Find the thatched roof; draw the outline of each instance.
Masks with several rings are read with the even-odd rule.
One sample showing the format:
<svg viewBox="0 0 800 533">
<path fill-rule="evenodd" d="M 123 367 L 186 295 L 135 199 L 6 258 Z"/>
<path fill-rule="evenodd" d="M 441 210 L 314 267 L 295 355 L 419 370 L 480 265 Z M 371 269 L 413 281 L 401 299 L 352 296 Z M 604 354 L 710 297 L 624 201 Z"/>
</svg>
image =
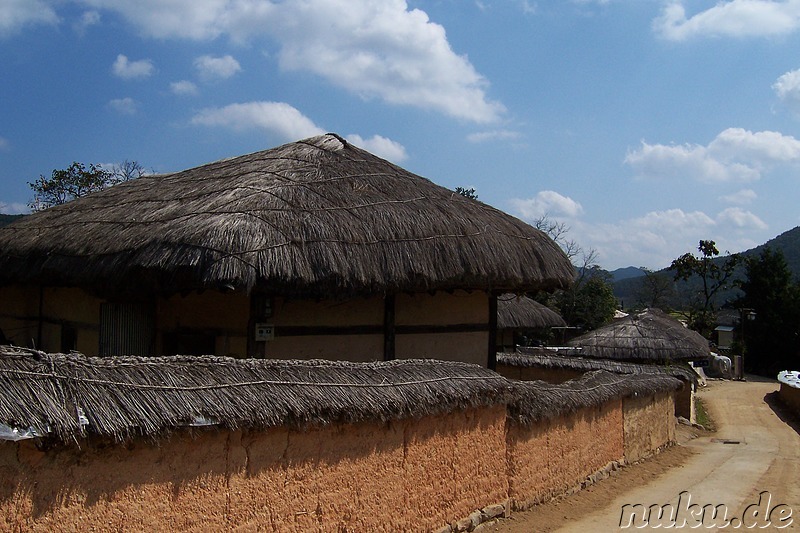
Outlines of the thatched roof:
<svg viewBox="0 0 800 533">
<path fill-rule="evenodd" d="M 685 327 L 682 323 L 656 308 L 647 310 L 614 320 L 610 324 L 588 332 L 571 340 L 568 345 L 582 348 L 581 355 L 585 357 L 641 362 L 662 362 L 696 360 L 707 358 L 709 353 L 708 341 L 698 333 Z"/>
<path fill-rule="evenodd" d="M 184 427 L 199 426 L 258 429 L 280 426 L 303 428 L 329 424 L 392 420 L 440 414 L 468 408 L 504 405 L 518 422 L 527 424 L 618 398 L 680 388 L 679 380 L 662 375 L 614 375 L 600 371 L 563 384 L 511 381 L 490 370 L 471 364 L 430 360 L 403 360 L 370 363 L 245 359 L 214 357 L 87 357 L 77 353 L 51 354 L 6 346 L 0 348 L 0 441 L 34 436 L 71 444 L 92 435 L 121 441 L 140 436 L 153 438 Z"/>
<path fill-rule="evenodd" d="M 508 403 L 513 390 L 511 383 L 494 372 L 476 365 L 428 360 L 403 360 L 369 363 L 248 359 L 242 360 L 219 357 L 87 357 L 80 354 L 49 354 L 23 349 L 0 347 L 0 424 L 67 442 L 84 436 L 95 435 L 121 440 L 136 436 L 155 436 L 180 427 L 199 425 L 261 429 L 276 426 L 302 427 L 340 422 L 381 421 L 438 414 L 458 409 Z"/>
<path fill-rule="evenodd" d="M 617 374 L 648 375 L 665 375 L 675 377 L 685 382 L 697 383 L 697 374 L 685 363 L 677 363 L 668 365 L 643 364 L 614 360 L 585 358 L 574 354 L 568 354 L 562 355 L 546 348 L 528 347 L 517 347 L 516 353 L 497 353 L 497 364 L 523 368 L 564 369 L 586 372 L 597 370 L 602 370 Z"/>
<path fill-rule="evenodd" d="M 520 424 L 529 425 L 544 419 L 552 419 L 567 413 L 572 413 L 586 407 L 597 406 L 615 399 L 648 395 L 681 389 L 682 384 L 678 379 L 664 375 L 619 375 L 600 370 L 596 370 L 570 381 L 558 384 L 552 384 L 541 381 L 529 381 L 515 382 L 516 400 L 509 408 L 509 416 Z"/>
<path fill-rule="evenodd" d="M 566 326 L 564 319 L 556 312 L 544 305 L 528 297 L 507 293 L 498 297 L 497 308 L 497 327 L 501 329 L 530 329 L 550 327 Z"/>
<path fill-rule="evenodd" d="M 145 176 L 23 218 L 0 229 L 0 284 L 23 283 L 87 287 L 97 291 L 113 291 L 128 287 L 169 292 L 213 288 L 248 290 L 260 285 L 281 294 L 329 295 L 460 289 L 528 290 L 569 285 L 573 279 L 574 269 L 559 247 L 541 231 L 486 204 L 466 198 L 350 144 L 333 133 L 222 161 L 167 175 Z"/>
</svg>

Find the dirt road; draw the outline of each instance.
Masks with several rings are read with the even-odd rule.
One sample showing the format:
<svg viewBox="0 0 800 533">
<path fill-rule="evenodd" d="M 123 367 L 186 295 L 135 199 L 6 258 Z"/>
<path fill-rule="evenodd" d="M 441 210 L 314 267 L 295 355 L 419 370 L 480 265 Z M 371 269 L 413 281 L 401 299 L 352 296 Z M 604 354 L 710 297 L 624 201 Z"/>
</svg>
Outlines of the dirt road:
<svg viewBox="0 0 800 533">
<path fill-rule="evenodd" d="M 773 409 L 773 392 L 778 389 L 778 383 L 749 376 L 747 382 L 712 382 L 699 393 L 717 427 L 715 432 L 694 431 L 692 435 L 683 432 L 685 442 L 644 463 L 625 468 L 617 475 L 561 501 L 539 506 L 525 513 L 518 513 L 486 529 L 490 531 L 511 533 L 556 531 L 563 532 L 621 531 L 620 524 L 633 519 L 629 529 L 646 524 L 630 513 L 636 508 L 628 507 L 623 515 L 623 506 L 641 504 L 645 507 L 670 503 L 682 511 L 677 518 L 688 518 L 686 526 L 697 525 L 701 531 L 714 522 L 708 511 L 702 525 L 690 513 L 705 505 L 725 505 L 730 525 L 724 530 L 744 529 L 745 525 L 767 526 L 769 518 L 772 527 L 789 524 L 781 531 L 800 531 L 800 436 L 797 424 L 787 419 L 780 408 Z M 656 522 L 655 516 L 651 515 L 650 526 Z"/>
</svg>

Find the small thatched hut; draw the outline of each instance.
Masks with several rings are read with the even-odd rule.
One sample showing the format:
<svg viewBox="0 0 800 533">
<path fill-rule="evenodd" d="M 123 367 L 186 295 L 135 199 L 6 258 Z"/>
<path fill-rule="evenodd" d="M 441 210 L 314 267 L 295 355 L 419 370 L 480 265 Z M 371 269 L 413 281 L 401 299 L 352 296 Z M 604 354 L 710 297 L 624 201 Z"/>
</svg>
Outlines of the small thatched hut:
<svg viewBox="0 0 800 533">
<path fill-rule="evenodd" d="M 497 345 L 499 350 L 513 349 L 518 345 L 526 345 L 525 339 L 535 339 L 546 336 L 545 332 L 550 328 L 567 326 L 565 320 L 556 312 L 529 297 L 508 293 L 499 296 L 497 304 Z"/>
<path fill-rule="evenodd" d="M 708 341 L 698 333 L 685 327 L 682 323 L 658 309 L 645 309 L 644 311 L 616 319 L 609 324 L 572 339 L 568 344 L 581 349 L 581 356 L 587 357 L 644 363 L 665 364 L 705 359 L 709 356 Z"/>
<path fill-rule="evenodd" d="M 498 293 L 547 289 L 570 284 L 574 269 L 558 246 L 542 232 L 488 205 L 468 199 L 356 147 L 336 135 L 329 134 L 167 175 L 146 176 L 32 215 L 0 229 L 0 327 L 14 343 L 62 353 L 74 349 L 90 355 L 149 355 L 204 354 L 275 358 L 373 360 L 427 357 L 493 364 Z"/>
</svg>

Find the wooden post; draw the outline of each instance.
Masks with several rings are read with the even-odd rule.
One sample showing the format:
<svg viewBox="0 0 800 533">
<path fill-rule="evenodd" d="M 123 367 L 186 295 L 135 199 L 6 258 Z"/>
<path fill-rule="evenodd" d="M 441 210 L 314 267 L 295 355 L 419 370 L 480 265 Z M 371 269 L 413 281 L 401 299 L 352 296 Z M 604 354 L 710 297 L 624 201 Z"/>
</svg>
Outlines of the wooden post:
<svg viewBox="0 0 800 533">
<path fill-rule="evenodd" d="M 496 370 L 496 360 L 497 348 L 496 344 L 497 322 L 497 294 L 493 292 L 489 292 L 489 312 L 488 321 L 489 325 L 488 338 L 488 350 L 487 367 L 491 370 Z"/>
<path fill-rule="evenodd" d="M 384 350 L 383 359 L 387 361 L 395 359 L 395 295 L 385 295 L 383 332 L 384 338 Z"/>
</svg>

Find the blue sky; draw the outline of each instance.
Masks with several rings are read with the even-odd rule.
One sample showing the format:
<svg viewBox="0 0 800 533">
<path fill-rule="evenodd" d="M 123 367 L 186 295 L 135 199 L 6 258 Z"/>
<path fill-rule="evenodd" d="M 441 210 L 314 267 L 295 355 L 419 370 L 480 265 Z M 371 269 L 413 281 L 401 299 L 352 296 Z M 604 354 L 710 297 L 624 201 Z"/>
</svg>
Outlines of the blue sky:
<svg viewBox="0 0 800 533">
<path fill-rule="evenodd" d="M 800 0 L 665 1 L 655 0 L 468 1 L 338 0 L 0 0 L 0 212 L 23 212 L 31 194 L 27 182 L 77 161 L 112 165 L 128 158 L 156 172 L 176 171 L 333 130 L 354 143 L 446 187 L 475 187 L 481 200 L 530 222 L 544 215 L 569 227 L 568 237 L 598 254 L 598 263 L 608 270 L 630 265 L 660 269 L 703 239 L 714 239 L 721 250 L 736 252 L 758 245 L 800 223 Z"/>
</svg>

